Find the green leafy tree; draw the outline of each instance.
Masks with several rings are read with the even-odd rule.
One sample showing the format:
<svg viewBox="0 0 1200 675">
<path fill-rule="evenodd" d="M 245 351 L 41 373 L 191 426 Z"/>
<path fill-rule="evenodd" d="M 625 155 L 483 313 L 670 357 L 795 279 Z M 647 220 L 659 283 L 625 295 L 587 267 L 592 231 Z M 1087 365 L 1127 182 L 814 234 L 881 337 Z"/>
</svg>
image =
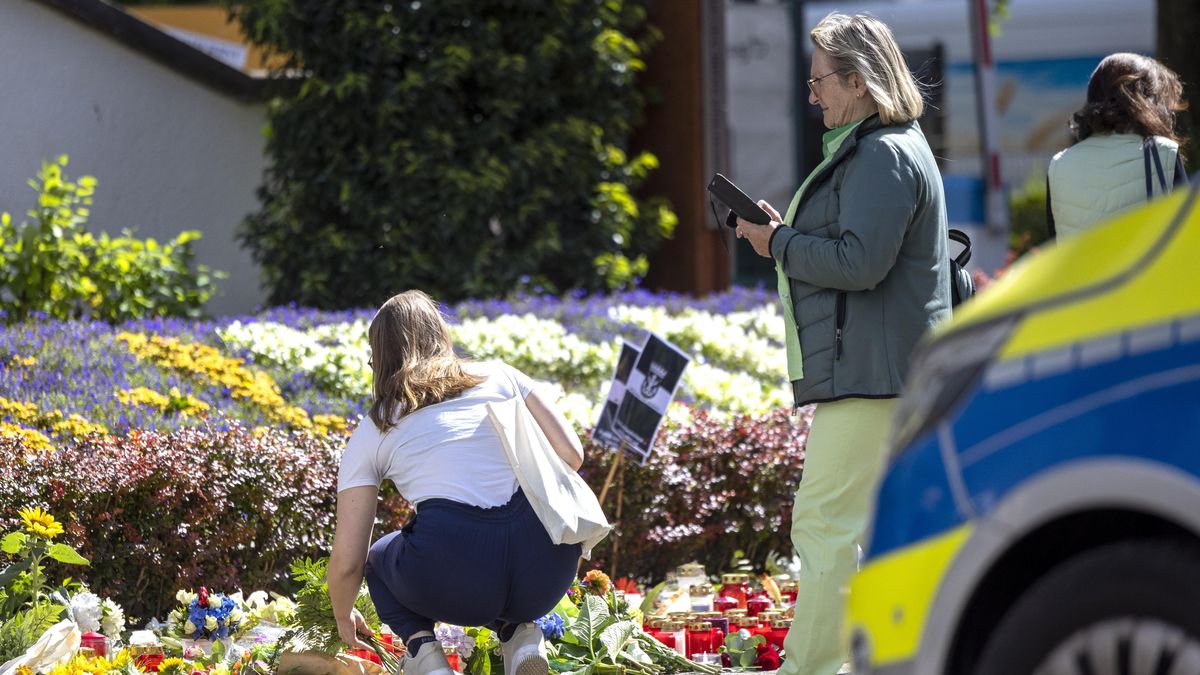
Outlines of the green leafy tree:
<svg viewBox="0 0 1200 675">
<path fill-rule="evenodd" d="M 374 304 L 399 289 L 418 286 L 446 300 L 498 295 L 526 282 L 554 290 L 629 287 L 647 268 L 647 254 L 672 233 L 676 218 L 663 200 L 638 198 L 635 191 L 658 161 L 651 154 L 629 154 L 629 139 L 644 106 L 634 76 L 645 67 L 642 55 L 658 35 L 645 25 L 647 0 L 567 0 L 524 4 L 509 0 L 366 1 L 284 0 L 225 0 L 252 41 L 290 55 L 290 69 L 304 75 L 296 93 L 276 100 L 270 110 L 267 149 L 271 162 L 259 194 L 263 206 L 245 222 L 241 236 L 263 268 L 272 301 L 335 307 Z"/>
</svg>

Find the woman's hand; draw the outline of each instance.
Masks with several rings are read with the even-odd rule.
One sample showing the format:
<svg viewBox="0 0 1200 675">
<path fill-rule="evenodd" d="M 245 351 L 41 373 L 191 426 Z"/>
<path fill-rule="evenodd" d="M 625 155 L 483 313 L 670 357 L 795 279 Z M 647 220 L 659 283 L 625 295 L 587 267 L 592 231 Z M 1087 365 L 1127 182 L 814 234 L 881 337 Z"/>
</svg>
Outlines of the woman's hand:
<svg viewBox="0 0 1200 675">
<path fill-rule="evenodd" d="M 771 216 L 772 221 L 766 225 L 759 225 L 745 220 L 739 217 L 737 221 L 737 237 L 747 239 L 753 248 L 761 257 L 772 258 L 769 248 L 770 241 L 775 229 L 782 224 L 782 217 L 766 200 L 759 200 L 758 205 Z"/>
<path fill-rule="evenodd" d="M 361 614 L 357 609 L 352 609 L 349 615 L 338 616 L 336 620 L 339 636 L 345 644 L 352 648 L 373 650 L 372 646 L 359 638 L 359 634 L 370 636 L 374 635 Z"/>
<path fill-rule="evenodd" d="M 375 515 L 375 505 L 378 498 L 378 488 L 374 486 L 363 486 L 346 489 L 338 493 L 335 535 L 327 572 L 328 592 L 340 639 L 353 648 L 372 648 L 358 637 L 359 633 L 373 635 L 362 616 L 354 607 L 361 586 L 365 561 L 368 555 L 370 537 Z"/>
</svg>

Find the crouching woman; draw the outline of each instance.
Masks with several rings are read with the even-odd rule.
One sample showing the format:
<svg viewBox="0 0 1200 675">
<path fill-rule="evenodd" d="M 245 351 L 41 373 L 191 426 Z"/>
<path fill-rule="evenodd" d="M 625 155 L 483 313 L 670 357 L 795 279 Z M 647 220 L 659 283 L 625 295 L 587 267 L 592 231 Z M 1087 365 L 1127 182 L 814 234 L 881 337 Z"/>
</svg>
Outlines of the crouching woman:
<svg viewBox="0 0 1200 675">
<path fill-rule="evenodd" d="M 528 376 L 503 363 L 473 363 L 455 355 L 448 327 L 434 302 L 421 291 L 406 291 L 387 300 L 369 326 L 374 402 L 348 443 L 339 468 L 335 540 L 329 568 L 329 592 L 340 636 L 349 647 L 368 647 L 359 636 L 371 632 L 353 605 L 364 576 L 379 616 L 407 645 L 404 675 L 454 675 L 433 632 L 435 622 L 492 628 L 499 634 L 506 675 L 546 675 L 548 665 L 541 631 L 532 622 L 554 608 L 574 578 L 581 546 L 554 544 L 523 494 L 485 405 L 521 396 L 556 451 L 575 470 L 582 464 L 583 452 L 578 437 L 549 398 L 537 390 Z M 417 513 L 400 531 L 388 533 L 369 546 L 380 484 L 390 479 Z"/>
</svg>

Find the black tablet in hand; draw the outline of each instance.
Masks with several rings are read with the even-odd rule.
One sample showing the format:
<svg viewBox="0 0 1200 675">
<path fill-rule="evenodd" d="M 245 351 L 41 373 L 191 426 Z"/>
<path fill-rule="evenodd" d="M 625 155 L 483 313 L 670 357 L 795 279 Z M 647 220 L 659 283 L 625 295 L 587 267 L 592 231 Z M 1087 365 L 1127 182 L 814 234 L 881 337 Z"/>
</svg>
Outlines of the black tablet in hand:
<svg viewBox="0 0 1200 675">
<path fill-rule="evenodd" d="M 762 225 L 770 223 L 772 219 L 770 215 L 722 174 L 716 173 L 710 182 L 707 189 L 712 196 L 728 208 L 738 217 L 750 222 Z M 736 222 L 733 217 L 726 220 L 726 225 L 730 227 L 736 227 Z"/>
</svg>

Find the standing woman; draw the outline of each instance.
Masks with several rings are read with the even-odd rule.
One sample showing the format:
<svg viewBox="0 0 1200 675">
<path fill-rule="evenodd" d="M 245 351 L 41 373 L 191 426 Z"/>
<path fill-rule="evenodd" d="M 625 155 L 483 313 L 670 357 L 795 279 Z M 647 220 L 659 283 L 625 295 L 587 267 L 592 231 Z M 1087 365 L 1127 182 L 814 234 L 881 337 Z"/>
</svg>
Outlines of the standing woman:
<svg viewBox="0 0 1200 675">
<path fill-rule="evenodd" d="M 434 302 L 421 291 L 406 291 L 386 301 L 368 327 L 375 402 L 350 439 L 340 464 L 335 538 L 328 573 L 329 593 L 341 638 L 349 647 L 368 647 L 357 634 L 371 632 L 353 605 L 365 574 L 371 597 L 381 619 L 406 643 L 405 675 L 455 675 L 432 631 L 437 621 L 466 626 L 489 626 L 499 634 L 506 675 L 546 675 L 548 666 L 542 633 L 533 622 L 548 613 L 563 596 L 575 575 L 581 545 L 554 545 L 523 493 L 485 406 L 521 395 L 558 455 L 575 470 L 584 462 L 581 443 L 569 424 L 526 375 L 503 363 L 470 363 L 455 355 L 448 327 Z M 380 483 L 390 479 L 418 513 L 401 531 L 389 533 L 369 547 Z"/>
<path fill-rule="evenodd" d="M 784 218 L 765 201 L 759 203 L 773 218 L 767 226 L 738 219 L 738 236 L 748 239 L 755 251 L 776 261 L 786 331 L 787 365 L 797 406 L 817 403 L 807 444 L 804 474 L 794 502 L 791 536 L 802 563 L 795 619 L 785 642 L 786 658 L 780 672 L 786 675 L 834 675 L 848 654 L 839 634 L 848 584 L 857 564 L 857 546 L 864 532 L 869 504 L 884 462 L 884 443 L 914 347 L 928 328 L 951 315 L 946 209 L 939 169 L 917 122 L 924 106 L 920 91 L 888 27 L 873 17 L 832 13 L 810 32 L 813 43 L 809 102 L 820 107 L 828 130 L 823 139 L 824 159 L 798 189 Z"/>
<path fill-rule="evenodd" d="M 1131 53 L 1115 53 L 1103 59 L 1092 74 L 1088 84 L 1086 105 L 1072 115 L 1070 126 L 1077 143 L 1053 157 L 1048 172 L 1047 206 L 1050 234 L 1068 237 L 1087 230 L 1115 213 L 1186 184 L 1187 180 L 1179 150 L 1183 141 L 1176 129 L 1176 114 L 1186 108 L 1179 78 L 1174 72 L 1153 58 Z"/>
</svg>

